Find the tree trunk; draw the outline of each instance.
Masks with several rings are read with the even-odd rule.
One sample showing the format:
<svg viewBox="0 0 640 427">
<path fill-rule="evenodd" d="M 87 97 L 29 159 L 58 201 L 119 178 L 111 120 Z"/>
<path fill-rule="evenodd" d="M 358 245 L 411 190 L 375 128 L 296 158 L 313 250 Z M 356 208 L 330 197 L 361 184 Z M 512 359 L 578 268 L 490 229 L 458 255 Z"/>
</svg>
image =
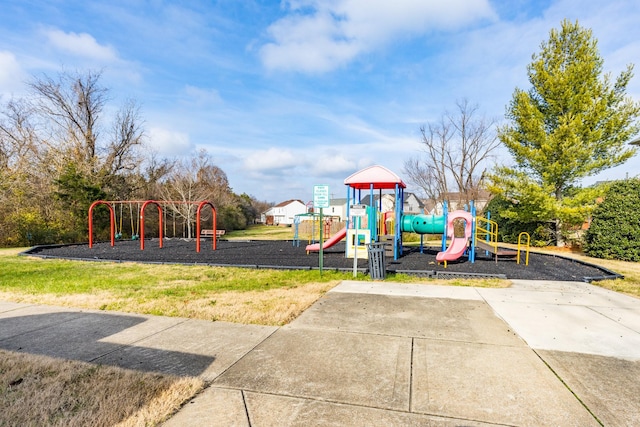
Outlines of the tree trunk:
<svg viewBox="0 0 640 427">
<path fill-rule="evenodd" d="M 565 246 L 565 242 L 563 237 L 562 228 L 562 223 L 560 219 L 556 218 L 555 221 L 555 230 L 556 246 L 559 247 L 563 247 Z"/>
<path fill-rule="evenodd" d="M 558 218 L 554 219 L 555 225 L 555 230 L 556 247 L 564 247 L 565 243 L 562 234 L 562 221 Z M 555 192 L 555 197 L 558 206 L 561 205 L 563 197 L 562 186 L 560 185 L 556 185 Z"/>
</svg>

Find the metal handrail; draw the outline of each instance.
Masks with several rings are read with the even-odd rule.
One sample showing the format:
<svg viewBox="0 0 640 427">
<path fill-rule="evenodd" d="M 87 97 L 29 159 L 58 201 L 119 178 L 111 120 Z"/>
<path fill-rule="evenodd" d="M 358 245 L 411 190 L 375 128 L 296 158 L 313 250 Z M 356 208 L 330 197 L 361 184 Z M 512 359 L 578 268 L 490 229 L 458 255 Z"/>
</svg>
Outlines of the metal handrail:
<svg viewBox="0 0 640 427">
<path fill-rule="evenodd" d="M 526 251 L 525 264 L 528 267 L 529 259 L 530 237 L 529 233 L 525 232 L 521 232 L 518 237 L 518 246 L 517 263 L 520 264 L 521 251 L 522 243 L 522 238 L 526 236 L 526 245 L 524 250 Z"/>
<path fill-rule="evenodd" d="M 497 222 L 481 217 L 476 217 L 476 241 L 482 241 L 482 242 L 492 246 L 497 253 L 498 247 L 498 226 Z M 485 238 L 479 238 L 482 234 Z M 487 225 L 480 225 L 484 223 Z"/>
</svg>

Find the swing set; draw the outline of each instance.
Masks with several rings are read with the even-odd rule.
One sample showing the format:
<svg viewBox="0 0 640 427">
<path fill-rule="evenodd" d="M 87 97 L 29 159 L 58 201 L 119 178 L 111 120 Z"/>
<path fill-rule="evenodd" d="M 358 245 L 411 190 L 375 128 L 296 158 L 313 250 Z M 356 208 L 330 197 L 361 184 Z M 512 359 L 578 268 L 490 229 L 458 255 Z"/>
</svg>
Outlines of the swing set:
<svg viewBox="0 0 640 427">
<path fill-rule="evenodd" d="M 168 201 L 160 201 L 148 200 L 144 201 L 136 200 L 126 200 L 110 201 L 98 200 L 91 204 L 88 213 L 89 237 L 89 248 L 93 248 L 93 211 L 98 206 L 103 205 L 108 208 L 110 216 L 110 237 L 111 247 L 115 246 L 115 241 L 123 238 L 123 228 L 124 206 L 128 204 L 131 229 L 131 240 L 140 240 L 140 249 L 144 251 L 145 243 L 145 209 L 148 205 L 152 204 L 156 206 L 158 211 L 158 222 L 159 248 L 163 248 L 164 233 L 163 235 L 163 219 L 166 218 L 162 205 L 193 204 L 197 205 L 196 214 L 196 251 L 200 252 L 201 245 L 200 241 L 201 231 L 201 211 L 207 206 L 211 207 L 212 215 L 212 226 L 213 230 L 212 241 L 212 249 L 217 250 L 217 238 L 216 227 L 217 213 L 215 208 L 211 202 L 205 200 L 200 202 Z M 136 205 L 137 211 L 136 220 L 134 220 L 134 214 L 133 205 Z M 119 220 L 116 220 L 118 208 L 120 212 Z M 174 236 L 175 234 L 175 215 L 174 217 Z"/>
<path fill-rule="evenodd" d="M 131 230 L 130 236 L 131 240 L 139 240 L 140 236 L 140 202 L 134 201 L 127 203 L 123 201 L 122 203 L 107 202 L 113 205 L 119 205 L 119 219 L 117 209 L 114 209 L 115 221 L 115 240 L 123 240 L 123 230 L 124 212 L 123 208 L 125 204 L 129 204 L 129 216 L 130 220 Z M 137 222 L 134 225 L 134 220 L 133 205 L 135 203 L 137 204 L 136 215 Z"/>
</svg>

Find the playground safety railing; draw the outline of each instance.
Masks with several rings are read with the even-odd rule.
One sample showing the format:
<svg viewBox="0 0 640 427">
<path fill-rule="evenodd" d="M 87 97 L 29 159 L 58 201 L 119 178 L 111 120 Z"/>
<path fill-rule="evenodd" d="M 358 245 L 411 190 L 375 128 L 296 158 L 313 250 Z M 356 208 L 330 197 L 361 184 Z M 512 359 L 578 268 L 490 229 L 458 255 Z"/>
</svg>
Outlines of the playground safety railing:
<svg viewBox="0 0 640 427">
<path fill-rule="evenodd" d="M 478 216 L 476 219 L 476 241 L 480 241 L 489 245 L 494 248 L 494 253 L 498 253 L 498 225 L 496 222 L 483 217 Z"/>
<path fill-rule="evenodd" d="M 525 265 L 528 266 L 529 260 L 530 237 L 529 233 L 525 232 L 521 232 L 518 237 L 518 243 L 517 252 L 518 250 L 517 259 L 517 264 L 520 264 L 521 256 L 521 251 L 524 250 L 526 255 L 525 256 Z M 521 241 L 526 238 L 526 243 Z"/>
</svg>

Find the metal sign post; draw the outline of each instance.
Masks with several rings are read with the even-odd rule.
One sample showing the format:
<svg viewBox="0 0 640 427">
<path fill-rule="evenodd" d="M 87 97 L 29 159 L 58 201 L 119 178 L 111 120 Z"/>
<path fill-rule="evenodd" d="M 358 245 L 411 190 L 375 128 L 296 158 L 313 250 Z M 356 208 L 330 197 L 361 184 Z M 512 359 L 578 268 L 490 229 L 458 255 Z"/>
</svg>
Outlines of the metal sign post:
<svg viewBox="0 0 640 427">
<path fill-rule="evenodd" d="M 350 205 L 350 212 L 353 217 L 356 217 L 355 225 L 354 242 L 354 252 L 353 273 L 353 277 L 356 278 L 357 276 L 357 263 L 358 257 L 359 235 L 358 230 L 359 230 L 361 218 L 366 215 L 366 205 Z"/>
<path fill-rule="evenodd" d="M 319 255 L 319 267 L 320 275 L 322 275 L 323 269 L 323 244 L 324 246 L 323 237 L 323 208 L 329 208 L 329 185 L 314 185 L 314 192 L 313 201 L 314 209 L 317 208 L 320 210 L 320 222 L 319 226 L 320 232 L 319 246 L 320 244 Z"/>
<path fill-rule="evenodd" d="M 357 266 L 358 254 L 357 250 L 358 244 L 358 237 L 359 239 L 358 233 L 358 229 L 356 226 L 355 231 L 356 231 L 354 235 L 354 252 L 353 273 L 353 277 L 356 278 L 357 276 Z"/>
</svg>

